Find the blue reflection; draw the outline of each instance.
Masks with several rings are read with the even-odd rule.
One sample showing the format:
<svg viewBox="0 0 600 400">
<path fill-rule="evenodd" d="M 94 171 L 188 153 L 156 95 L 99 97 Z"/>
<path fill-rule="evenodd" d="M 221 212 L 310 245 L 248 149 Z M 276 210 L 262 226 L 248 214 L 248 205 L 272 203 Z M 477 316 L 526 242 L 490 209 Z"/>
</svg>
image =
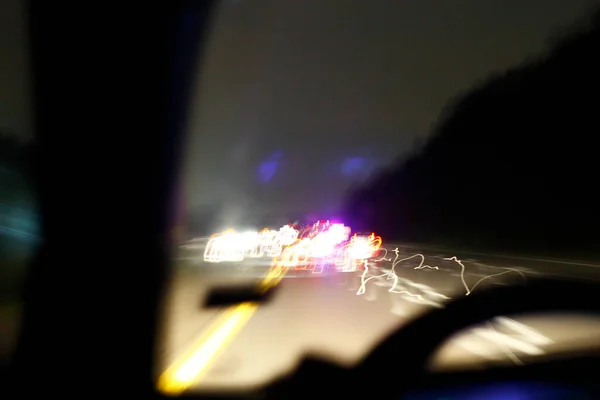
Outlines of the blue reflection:
<svg viewBox="0 0 600 400">
<path fill-rule="evenodd" d="M 351 176 L 361 172 L 365 167 L 366 160 L 362 157 L 347 157 L 343 162 L 341 166 L 341 172 L 346 176 Z"/>
<path fill-rule="evenodd" d="M 258 170 L 258 175 L 260 180 L 265 183 L 270 181 L 275 175 L 277 171 L 279 164 L 279 160 L 282 155 L 282 151 L 276 151 L 266 160 L 259 165 Z"/>
<path fill-rule="evenodd" d="M 506 400 L 587 400 L 592 398 L 581 388 L 551 384 L 531 382 L 515 382 L 513 383 L 501 383 L 458 388 L 442 390 L 435 390 L 430 392 L 414 393 L 404 398 L 408 400 Z"/>
</svg>

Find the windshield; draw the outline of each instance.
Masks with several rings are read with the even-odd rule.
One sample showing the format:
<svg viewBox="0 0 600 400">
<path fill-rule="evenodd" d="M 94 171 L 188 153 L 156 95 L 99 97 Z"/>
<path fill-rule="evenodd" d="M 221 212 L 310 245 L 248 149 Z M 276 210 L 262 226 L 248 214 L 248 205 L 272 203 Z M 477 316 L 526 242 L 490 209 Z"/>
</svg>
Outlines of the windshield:
<svg viewBox="0 0 600 400">
<path fill-rule="evenodd" d="M 598 68 L 590 59 L 598 43 L 600 24 L 590 22 L 595 1 L 446 1 L 226 0 L 219 2 L 206 41 L 188 47 L 202 47 L 200 61 L 194 72 L 187 119 L 184 167 L 178 197 L 177 246 L 164 316 L 164 332 L 157 372 L 161 390 L 175 394 L 184 390 L 235 389 L 261 386 L 296 367 L 302 357 L 313 352 L 349 366 L 359 361 L 385 336 L 422 313 L 489 286 L 510 284 L 539 274 L 597 279 L 600 263 L 596 246 L 597 196 L 592 187 L 595 159 L 587 132 L 597 123 L 585 93 L 597 94 Z M 432 361 L 432 369 L 480 367 L 500 362 L 523 364 L 541 357 L 590 347 L 600 328 L 598 320 L 589 316 L 534 316 L 502 316 L 453 337 Z M 213 287 L 247 284 L 277 288 L 274 298 L 266 304 L 245 303 L 229 307 L 202 309 L 200 303 Z"/>
</svg>

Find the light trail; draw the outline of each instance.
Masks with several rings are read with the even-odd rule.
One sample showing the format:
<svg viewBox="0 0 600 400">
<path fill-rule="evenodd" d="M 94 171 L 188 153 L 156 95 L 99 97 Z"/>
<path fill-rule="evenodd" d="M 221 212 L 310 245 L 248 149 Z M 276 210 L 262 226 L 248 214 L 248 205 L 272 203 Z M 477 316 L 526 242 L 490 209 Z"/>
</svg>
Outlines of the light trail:
<svg viewBox="0 0 600 400">
<path fill-rule="evenodd" d="M 391 261 L 392 265 L 390 269 L 381 274 L 369 276 L 370 270 L 368 263 L 364 263 L 364 269 L 361 275 L 361 283 L 355 295 L 365 295 L 367 283 L 374 280 L 381 286 L 390 286 L 388 292 L 402 295 L 408 301 L 436 307 L 443 307 L 442 302 L 436 300 L 449 300 L 451 298 L 435 291 L 434 289 L 426 285 L 418 284 L 407 279 L 399 277 L 396 271 L 396 267 L 400 264 L 416 258 L 420 259 L 419 264 L 412 269 L 417 270 L 429 269 L 434 270 L 439 270 L 439 266 L 433 266 L 425 264 L 425 255 L 418 253 L 400 259 L 400 253 L 397 247 L 392 251 L 395 253 L 394 259 L 386 258 L 388 251 L 386 248 L 384 256 L 373 262 Z M 467 284 L 465 276 L 466 268 L 462 261 L 455 256 L 452 257 L 444 258 L 444 260 L 456 262 L 461 268 L 460 278 L 465 290 L 465 295 L 470 295 L 475 288 L 485 280 L 511 273 L 516 273 L 526 279 L 525 273 L 515 268 L 510 268 L 498 273 L 487 275 L 477 281 L 471 287 Z M 381 283 L 384 279 L 386 283 Z M 391 284 L 387 283 L 391 280 Z"/>
<path fill-rule="evenodd" d="M 275 264 L 299 270 L 310 270 L 314 274 L 320 274 L 330 267 L 342 272 L 355 272 L 363 260 L 374 257 L 379 251 L 382 242 L 382 238 L 372 233 L 366 236 L 350 235 L 350 228 L 340 224 L 325 224 L 317 223 L 293 243 L 285 247 L 280 256 L 276 256 L 273 260 Z"/>
<path fill-rule="evenodd" d="M 519 355 L 538 356 L 546 353 L 542 347 L 553 343 L 553 341 L 532 328 L 507 317 L 501 316 L 489 321 L 482 326 L 473 328 L 467 331 L 465 335 L 452 341 L 456 344 L 472 353 L 490 360 L 499 360 L 502 354 L 517 365 L 524 365 Z M 387 261 L 392 263 L 391 269 L 381 274 L 369 276 L 370 268 L 367 262 L 361 276 L 361 284 L 356 294 L 363 296 L 366 292 L 366 284 L 374 279 L 377 285 L 389 286 L 388 292 L 400 295 L 404 300 L 437 308 L 441 308 L 449 297 L 437 292 L 428 286 L 399 277 L 396 271 L 396 267 L 403 262 L 418 258 L 420 263 L 412 269 L 417 270 L 430 269 L 439 271 L 439 267 L 425 264 L 425 255 L 418 253 L 401 259 L 399 251 L 397 247 L 393 251 L 395 255 L 394 259 L 386 258 L 388 249 L 384 249 L 386 253 L 376 262 Z M 483 281 L 509 273 L 516 273 L 526 279 L 522 271 L 512 268 L 498 273 L 487 275 L 477 281 L 470 288 L 466 281 L 465 276 L 466 268 L 463 262 L 454 256 L 443 259 L 460 265 L 461 269 L 460 278 L 465 290 L 465 296 L 470 295 L 477 286 Z M 405 314 L 403 308 L 397 304 L 393 304 L 391 313 L 401 316 Z M 477 338 L 483 341 L 478 343 Z"/>
<path fill-rule="evenodd" d="M 461 269 L 461 273 L 460 275 L 461 281 L 466 291 L 466 296 L 470 295 L 475 288 L 482 282 L 486 280 L 491 278 L 496 277 L 507 274 L 513 272 L 521 275 L 524 280 L 526 280 L 525 274 L 517 269 L 511 268 L 505 270 L 499 273 L 491 274 L 480 279 L 471 287 L 468 286 L 465 279 L 465 272 L 466 266 L 455 256 L 447 258 L 444 258 L 444 260 L 453 261 L 460 265 Z"/>
<path fill-rule="evenodd" d="M 392 263 L 391 269 L 381 274 L 368 277 L 370 269 L 366 262 L 364 270 L 361 275 L 361 283 L 359 288 L 355 294 L 362 295 L 366 293 L 366 286 L 369 281 L 385 279 L 386 280 L 392 280 L 392 284 L 388 290 L 388 292 L 402 295 L 406 300 L 435 307 L 442 307 L 442 304 L 437 299 L 449 300 L 449 297 L 437 292 L 430 287 L 426 285 L 416 283 L 398 276 L 396 272 L 396 267 L 401 263 L 415 258 L 420 256 L 420 264 L 413 269 L 421 269 L 426 268 L 438 269 L 437 267 L 433 267 L 424 264 L 425 258 L 422 254 L 415 254 L 411 256 L 400 259 L 399 251 L 397 247 L 393 251 L 396 255 Z"/>
<path fill-rule="evenodd" d="M 253 258 L 272 257 L 279 256 L 284 248 L 294 243 L 298 237 L 299 231 L 288 225 L 284 225 L 278 230 L 270 230 L 266 228 L 259 232 L 255 231 L 237 232 L 232 229 L 219 233 L 213 235 L 209 238 L 204 251 L 204 261 L 213 263 L 226 262 L 240 262 L 247 258 Z"/>
</svg>

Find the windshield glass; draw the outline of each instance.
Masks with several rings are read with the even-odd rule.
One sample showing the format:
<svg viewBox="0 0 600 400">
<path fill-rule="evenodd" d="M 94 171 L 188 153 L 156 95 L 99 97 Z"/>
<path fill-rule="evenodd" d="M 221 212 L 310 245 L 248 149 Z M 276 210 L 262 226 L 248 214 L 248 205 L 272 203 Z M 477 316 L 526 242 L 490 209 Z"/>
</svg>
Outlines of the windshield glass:
<svg viewBox="0 0 600 400">
<path fill-rule="evenodd" d="M 590 22 L 596 1 L 417 1 L 227 0 L 218 3 L 206 41 L 190 47 L 202 47 L 200 61 L 194 70 L 187 118 L 184 167 L 178 194 L 177 242 L 169 293 L 165 300 L 164 339 L 160 344 L 159 388 L 172 394 L 188 389 L 233 389 L 260 386 L 293 369 L 305 354 L 317 353 L 349 366 L 357 362 L 385 336 L 420 314 L 485 287 L 508 284 L 541 274 L 595 279 L 600 268 L 595 236 L 597 193 L 577 194 L 579 186 L 590 187 L 595 160 L 587 131 L 597 122 L 584 92 L 598 93 L 598 64 L 590 59 L 598 44 L 600 24 Z M 473 367 L 498 362 L 524 363 L 538 357 L 589 345 L 600 327 L 596 319 L 584 316 L 500 317 L 453 338 L 437 355 L 431 368 Z M 199 306 L 212 287 L 245 284 L 277 288 L 274 298 L 266 304 L 245 303 L 228 307 L 204 309 Z"/>
</svg>

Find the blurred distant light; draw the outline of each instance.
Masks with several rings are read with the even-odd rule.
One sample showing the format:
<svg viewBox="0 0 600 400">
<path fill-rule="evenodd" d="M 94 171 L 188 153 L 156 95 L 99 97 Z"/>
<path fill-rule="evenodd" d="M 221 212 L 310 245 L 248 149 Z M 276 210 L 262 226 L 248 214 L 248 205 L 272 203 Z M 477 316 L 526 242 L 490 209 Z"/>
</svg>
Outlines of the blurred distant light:
<svg viewBox="0 0 600 400">
<path fill-rule="evenodd" d="M 239 233 L 231 229 L 220 233 L 215 234 L 210 237 L 205 249 L 204 256 L 204 261 L 217 263 L 222 262 L 240 262 L 247 258 L 275 257 L 280 255 L 284 247 L 292 244 L 296 241 L 299 232 L 289 225 L 285 225 L 278 230 L 273 230 L 266 228 L 259 232 L 255 231 L 248 231 Z"/>
<path fill-rule="evenodd" d="M 348 176 L 352 176 L 362 172 L 365 167 L 366 161 L 363 157 L 347 157 L 343 162 L 341 166 L 341 171 L 343 175 Z"/>
<path fill-rule="evenodd" d="M 279 164 L 279 160 L 282 155 L 282 151 L 276 151 L 266 160 L 259 165 L 258 169 L 258 173 L 260 181 L 265 182 L 269 182 L 275 175 L 277 171 Z"/>
</svg>

